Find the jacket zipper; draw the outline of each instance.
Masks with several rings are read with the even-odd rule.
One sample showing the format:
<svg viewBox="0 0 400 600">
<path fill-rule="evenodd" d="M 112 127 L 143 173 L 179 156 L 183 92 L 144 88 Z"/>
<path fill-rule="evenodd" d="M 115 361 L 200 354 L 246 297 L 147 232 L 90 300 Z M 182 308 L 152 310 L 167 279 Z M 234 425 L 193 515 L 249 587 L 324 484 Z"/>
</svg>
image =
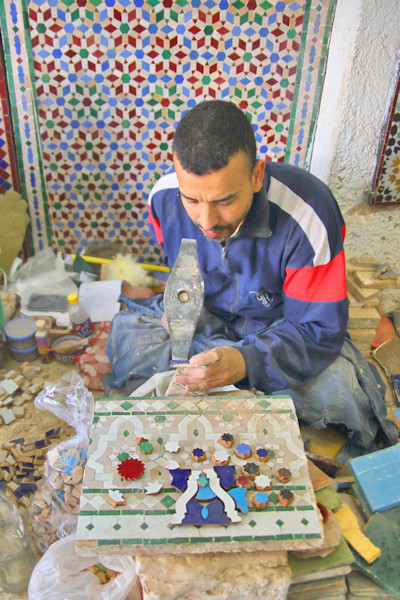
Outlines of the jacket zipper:
<svg viewBox="0 0 400 600">
<path fill-rule="evenodd" d="M 229 241 L 228 239 L 225 244 L 226 245 L 222 247 L 222 256 L 228 272 L 234 277 L 236 284 L 236 299 L 230 309 L 231 314 L 234 314 L 235 307 L 237 306 L 239 298 L 239 294 L 240 290 L 239 280 L 237 276 L 231 269 L 228 262 L 227 249 Z"/>
</svg>

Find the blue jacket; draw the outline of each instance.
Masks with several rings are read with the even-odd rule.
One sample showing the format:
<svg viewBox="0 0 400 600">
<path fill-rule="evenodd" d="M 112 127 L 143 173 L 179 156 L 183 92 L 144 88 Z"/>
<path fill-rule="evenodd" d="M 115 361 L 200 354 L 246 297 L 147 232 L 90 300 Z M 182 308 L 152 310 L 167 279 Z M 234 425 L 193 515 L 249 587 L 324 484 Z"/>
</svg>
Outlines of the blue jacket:
<svg viewBox="0 0 400 600">
<path fill-rule="evenodd" d="M 226 241 L 225 248 L 218 242 L 206 238 L 188 217 L 178 197 L 178 182 L 174 172 L 161 177 L 155 185 L 149 197 L 149 218 L 151 235 L 164 251 L 164 259 L 169 268 L 174 266 L 182 237 L 197 239 L 198 256 L 205 287 L 205 305 L 211 312 L 220 317 L 243 343 L 239 348 L 245 360 L 250 385 L 266 393 L 302 385 L 311 377 L 319 373 L 339 355 L 347 331 L 348 310 L 343 243 L 345 227 L 338 205 L 328 187 L 308 172 L 283 163 L 267 163 L 263 189 L 254 195 L 251 209 L 238 232 Z"/>
</svg>

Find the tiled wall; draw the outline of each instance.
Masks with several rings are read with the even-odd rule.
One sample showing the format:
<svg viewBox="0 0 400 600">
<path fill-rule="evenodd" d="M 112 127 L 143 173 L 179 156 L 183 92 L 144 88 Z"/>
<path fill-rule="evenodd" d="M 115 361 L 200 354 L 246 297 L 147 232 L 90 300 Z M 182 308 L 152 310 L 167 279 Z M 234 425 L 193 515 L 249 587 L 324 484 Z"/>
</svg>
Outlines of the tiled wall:
<svg viewBox="0 0 400 600">
<path fill-rule="evenodd" d="M 171 167 L 170 147 L 174 129 L 183 111 L 203 99 L 220 98 L 233 100 L 247 112 L 253 123 L 261 157 L 305 166 L 316 119 L 335 0 L 220 1 L 120 0 L 31 0 L 5 0 L 0 12 L 2 29 L 7 37 L 7 64 L 23 174 L 23 188 L 30 205 L 35 250 L 52 242 L 55 249 L 71 252 L 95 240 L 118 241 L 146 261 L 157 260 L 157 252 L 147 235 L 147 197 L 154 180 Z"/>
<path fill-rule="evenodd" d="M 19 187 L 16 166 L 16 160 L 12 140 L 12 130 L 8 100 L 8 94 L 7 90 L 5 66 L 0 56 L 0 195 L 11 189 L 18 191 Z"/>
<path fill-rule="evenodd" d="M 375 193 L 371 196 L 371 204 L 377 205 L 388 204 L 400 204 L 400 74 L 393 100 L 388 122 L 385 136 L 374 184 Z"/>
</svg>

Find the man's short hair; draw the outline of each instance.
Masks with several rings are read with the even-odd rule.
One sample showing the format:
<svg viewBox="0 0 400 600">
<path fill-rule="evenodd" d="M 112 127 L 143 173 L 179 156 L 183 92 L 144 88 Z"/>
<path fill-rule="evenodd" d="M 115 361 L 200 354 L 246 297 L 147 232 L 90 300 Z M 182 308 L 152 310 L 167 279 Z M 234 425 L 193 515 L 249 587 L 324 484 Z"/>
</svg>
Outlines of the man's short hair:
<svg viewBox="0 0 400 600">
<path fill-rule="evenodd" d="M 203 101 L 191 109 L 185 114 L 179 123 L 174 136 L 173 145 L 173 151 L 185 171 L 198 175 L 202 175 L 215 172 L 227 166 L 231 158 L 239 152 L 243 152 L 248 157 L 250 174 L 252 173 L 256 160 L 257 151 L 254 131 L 248 118 L 236 105 L 231 102 L 219 100 Z"/>
</svg>

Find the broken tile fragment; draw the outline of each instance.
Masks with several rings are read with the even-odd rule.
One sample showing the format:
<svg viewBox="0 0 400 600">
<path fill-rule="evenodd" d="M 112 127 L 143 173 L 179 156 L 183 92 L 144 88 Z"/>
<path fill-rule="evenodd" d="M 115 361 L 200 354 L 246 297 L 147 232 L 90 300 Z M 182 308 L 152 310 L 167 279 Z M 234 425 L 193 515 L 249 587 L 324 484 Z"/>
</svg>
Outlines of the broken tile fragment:
<svg viewBox="0 0 400 600">
<path fill-rule="evenodd" d="M 159 493 L 163 486 L 161 482 L 155 481 L 150 481 L 144 488 L 146 494 L 150 495 Z"/>
<path fill-rule="evenodd" d="M 178 442 L 171 440 L 170 440 L 165 443 L 165 448 L 166 452 L 173 453 L 178 452 L 180 448 L 180 446 Z"/>
<path fill-rule="evenodd" d="M 110 489 L 108 492 L 108 496 L 107 501 L 110 504 L 115 507 L 119 506 L 127 504 L 126 503 L 126 501 L 122 493 L 118 490 L 113 489 L 115 490 Z"/>
</svg>

